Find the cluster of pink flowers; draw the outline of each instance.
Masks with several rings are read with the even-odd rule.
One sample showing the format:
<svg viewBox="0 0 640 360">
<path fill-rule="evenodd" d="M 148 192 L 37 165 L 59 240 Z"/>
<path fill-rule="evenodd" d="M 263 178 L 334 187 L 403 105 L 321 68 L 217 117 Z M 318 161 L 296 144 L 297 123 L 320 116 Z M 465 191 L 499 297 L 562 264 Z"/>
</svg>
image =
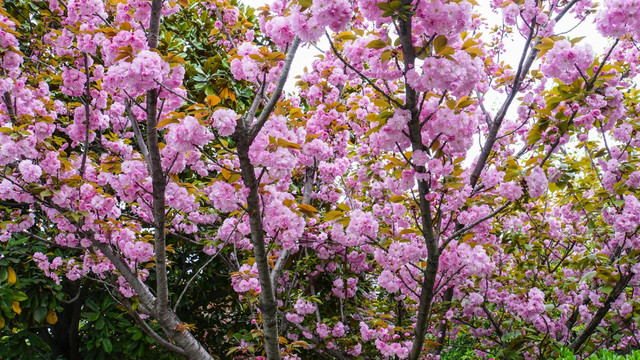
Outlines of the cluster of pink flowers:
<svg viewBox="0 0 640 360">
<path fill-rule="evenodd" d="M 316 41 L 323 35 L 327 25 L 332 30 L 337 32 L 342 30 L 350 19 L 352 14 L 352 9 L 350 3 L 344 0 L 330 0 L 328 1 L 318 1 L 313 3 L 309 10 L 304 12 L 296 11 L 291 15 L 290 20 L 291 27 L 294 33 L 301 38 L 302 41 Z"/>
<path fill-rule="evenodd" d="M 305 157 L 304 161 L 304 165 L 313 165 L 314 160 L 319 162 L 327 160 L 333 155 L 333 150 L 330 144 L 326 142 L 319 139 L 315 139 L 310 142 L 305 143 L 303 146 L 302 153 Z"/>
<path fill-rule="evenodd" d="M 1 56 L 2 55 L 0 64 L 2 68 L 10 77 L 17 78 L 21 72 L 20 67 L 23 61 L 22 56 L 10 49 L 12 47 L 17 50 L 19 50 L 19 43 L 15 35 L 10 32 L 15 30 L 16 24 L 4 15 L 0 15 L 0 24 L 3 24 L 0 28 L 0 47 L 5 51 L 0 51 Z M 12 86 L 10 81 L 3 87 L 8 87 Z M 5 91 L 9 89 L 2 89 Z"/>
<path fill-rule="evenodd" d="M 531 172 L 525 179 L 527 184 L 529 193 L 532 198 L 536 198 L 544 194 L 547 189 L 548 185 L 548 180 L 543 170 L 539 167 L 535 167 Z"/>
<path fill-rule="evenodd" d="M 303 299 L 298 299 L 294 305 L 294 308 L 297 313 L 303 315 L 307 315 L 312 313 L 316 311 L 316 306 L 313 302 L 307 301 Z"/>
<path fill-rule="evenodd" d="M 496 266 L 491 260 L 483 246 L 477 245 L 473 247 L 466 243 L 458 243 L 453 241 L 449 248 L 440 256 L 440 265 L 446 272 L 451 274 L 456 273 L 463 279 L 472 276 L 489 276 Z"/>
<path fill-rule="evenodd" d="M 372 60 L 380 54 L 374 50 L 376 49 L 368 48 L 367 45 L 378 38 L 374 35 L 370 35 L 368 36 L 358 37 L 358 38 L 348 42 L 345 44 L 343 53 L 345 57 L 352 65 L 360 67 L 362 63 Z"/>
<path fill-rule="evenodd" d="M 455 52 L 452 60 L 445 57 L 430 57 L 425 59 L 421 67 L 421 74 L 412 69 L 407 72 L 407 83 L 419 91 L 428 91 L 432 90 L 441 91 L 449 91 L 458 96 L 466 95 L 476 89 L 482 88 L 485 77 L 483 69 L 484 65 L 480 57 L 473 58 L 465 51 L 460 50 Z"/>
<path fill-rule="evenodd" d="M 536 22 L 543 25 L 549 23 L 549 17 L 545 12 L 541 12 L 535 0 L 526 0 L 523 2 L 512 2 L 502 8 L 502 13 L 505 23 L 506 24 L 511 26 L 516 25 L 520 15 L 526 24 L 532 22 L 535 16 L 536 18 Z"/>
<path fill-rule="evenodd" d="M 70 0 L 67 4 L 67 16 L 64 23 L 66 25 L 74 25 L 78 23 L 97 25 L 104 21 L 108 16 L 105 10 L 105 2 L 101 0 Z"/>
<path fill-rule="evenodd" d="M 599 31 L 605 36 L 620 37 L 626 34 L 631 33 L 635 35 L 640 33 L 640 1 L 636 0 L 610 0 L 603 3 L 603 8 L 598 12 L 596 20 L 596 25 Z"/>
<path fill-rule="evenodd" d="M 28 183 L 35 182 L 42 176 L 42 170 L 39 165 L 33 164 L 32 160 L 22 160 L 19 165 L 19 169 L 23 180 Z"/>
<path fill-rule="evenodd" d="M 78 70 L 73 68 L 69 68 L 65 67 L 61 74 L 62 76 L 63 84 L 61 88 L 62 93 L 69 96 L 79 96 L 83 94 L 85 88 L 84 84 L 86 83 L 87 79 L 86 75 Z"/>
<path fill-rule="evenodd" d="M 36 263 L 39 268 L 48 276 L 50 272 L 50 263 L 48 257 L 44 254 L 40 252 L 37 252 L 33 254 L 33 259 Z"/>
<path fill-rule="evenodd" d="M 229 136 L 233 134 L 235 130 L 237 114 L 233 109 L 219 108 L 213 112 L 212 117 L 212 126 L 218 130 L 218 134 L 222 136 Z"/>
<path fill-rule="evenodd" d="M 252 246 L 251 241 L 247 237 L 250 232 L 248 217 L 245 215 L 240 221 L 235 218 L 231 217 L 224 220 L 222 225 L 219 228 L 216 237 L 217 240 L 223 244 L 228 242 L 234 245 L 239 250 L 251 250 Z M 212 250 L 209 246 L 208 252 L 212 253 Z"/>
<path fill-rule="evenodd" d="M 396 357 L 399 359 L 405 359 L 409 356 L 409 352 L 412 345 L 412 341 L 402 341 L 402 336 L 395 332 L 395 326 L 390 324 L 386 327 L 380 327 L 375 333 L 375 340 L 374 342 L 376 347 L 386 359 Z M 361 322 L 361 332 L 369 332 L 373 330 L 364 329 Z M 409 335 L 405 333 L 404 336 Z"/>
<path fill-rule="evenodd" d="M 424 32 L 429 35 L 440 34 L 453 37 L 468 29 L 471 24 L 472 7 L 470 2 L 464 1 L 457 2 L 451 1 L 436 0 L 434 1 L 420 1 L 416 14 L 419 24 L 424 28 Z"/>
<path fill-rule="evenodd" d="M 214 138 L 214 135 L 210 132 L 208 128 L 202 125 L 199 120 L 192 116 L 187 116 L 178 123 L 171 124 L 167 127 L 169 131 L 165 138 L 166 144 L 172 147 L 179 152 L 186 152 L 193 151 L 196 147 L 205 145 Z"/>
<path fill-rule="evenodd" d="M 503 179 L 505 175 L 505 171 L 498 171 L 495 167 L 491 167 L 482 172 L 481 176 L 482 182 L 486 188 L 492 188 L 498 185 L 503 182 Z"/>
<path fill-rule="evenodd" d="M 247 264 L 243 264 L 238 271 L 231 276 L 231 284 L 234 290 L 239 293 L 243 293 L 252 291 L 256 293 L 260 293 L 260 286 L 258 276 L 257 268 L 255 265 L 251 266 Z"/>
<path fill-rule="evenodd" d="M 501 183 L 498 189 L 498 193 L 502 196 L 506 197 L 508 201 L 514 202 L 520 198 L 523 194 L 522 188 L 520 184 L 513 181 L 505 182 Z"/>
<path fill-rule="evenodd" d="M 14 51 L 9 50 L 4 52 L 2 56 L 1 63 L 2 68 L 6 70 L 9 75 L 13 77 L 17 77 L 20 72 L 20 66 L 23 61 L 22 57 Z"/>
<path fill-rule="evenodd" d="M 397 145 L 404 149 L 410 145 L 410 141 L 405 134 L 407 129 L 407 124 L 410 119 L 410 115 L 407 111 L 401 110 L 397 110 L 392 117 L 387 120 L 386 124 L 380 126 L 380 130 L 371 134 L 371 143 L 381 150 L 392 151 L 396 149 Z"/>
<path fill-rule="evenodd" d="M 640 223 L 640 202 L 636 196 L 632 194 L 624 195 L 624 206 L 623 210 L 620 214 L 616 214 L 612 217 L 614 217 L 613 226 L 614 230 L 624 233 L 632 233 L 638 230 Z"/>
<path fill-rule="evenodd" d="M 557 78 L 565 83 L 570 84 L 581 76 L 577 68 L 579 68 L 582 74 L 586 74 L 586 70 L 590 67 L 594 59 L 594 55 L 590 45 L 580 46 L 573 46 L 568 40 L 559 40 L 554 43 L 553 48 L 547 53 L 546 57 L 547 61 L 541 68 L 542 72 L 547 76 Z"/>
<path fill-rule="evenodd" d="M 216 181 L 203 191 L 207 196 L 215 208 L 216 208 L 223 212 L 231 212 L 237 210 L 240 204 L 244 203 L 244 196 L 242 196 L 242 192 L 237 191 L 234 186 L 224 181 Z"/>
<path fill-rule="evenodd" d="M 333 286 L 332 291 L 335 296 L 342 299 L 354 297 L 357 289 L 358 277 L 348 277 L 345 282 L 341 277 L 333 281 Z"/>
<path fill-rule="evenodd" d="M 378 284 L 383 288 L 389 292 L 394 293 L 399 291 L 401 282 L 391 271 L 387 270 L 383 270 L 380 274 L 378 278 Z"/>
<path fill-rule="evenodd" d="M 267 235 L 275 239 L 285 249 L 291 249 L 297 246 L 298 241 L 304 232 L 306 223 L 303 217 L 295 212 L 288 206 L 284 204 L 286 200 L 293 201 L 293 197 L 287 193 L 279 191 L 274 186 L 266 186 L 265 191 L 269 193 L 265 197 L 264 217 L 270 221 L 265 221 L 264 228 Z"/>
<path fill-rule="evenodd" d="M 474 113 L 460 112 L 458 113 L 446 107 L 438 110 L 433 118 L 425 125 L 424 129 L 423 142 L 427 144 L 438 137 L 447 143 L 444 149 L 447 153 L 454 155 L 464 154 L 473 144 L 474 135 L 477 131 L 477 115 Z"/>
<path fill-rule="evenodd" d="M 381 23 L 388 19 L 383 18 L 382 16 L 384 12 L 378 5 L 378 4 L 387 2 L 384 0 L 357 0 L 358 7 L 365 18 L 376 23 Z"/>
<path fill-rule="evenodd" d="M 393 272 L 410 263 L 417 261 L 427 256 L 427 251 L 423 244 L 417 241 L 397 241 L 390 244 L 387 251 L 376 249 L 374 255 L 377 264 L 390 271 Z M 404 235 L 409 240 L 416 240 L 412 236 Z"/>
<path fill-rule="evenodd" d="M 267 35 L 282 49 L 286 48 L 287 44 L 291 43 L 296 35 L 293 30 L 291 25 L 290 18 L 282 16 L 274 16 L 273 18 L 267 21 L 264 21 L 264 18 L 260 18 L 261 22 L 261 28 L 263 32 Z"/>
<path fill-rule="evenodd" d="M 256 83 L 258 82 L 258 76 L 261 72 L 257 62 L 251 56 L 260 56 L 257 47 L 251 43 L 245 42 L 238 46 L 237 52 L 238 56 L 231 61 L 230 68 L 233 75 L 237 80 L 247 80 Z"/>
<path fill-rule="evenodd" d="M 545 301 L 545 294 L 540 289 L 533 287 L 535 288 L 530 289 L 524 298 L 514 294 L 510 295 L 505 301 L 505 306 L 507 310 L 519 315 L 526 321 L 531 322 L 535 320 L 544 312 L 545 308 L 544 299 Z"/>
<path fill-rule="evenodd" d="M 116 58 L 121 54 L 122 48 L 131 47 L 131 51 L 135 54 L 143 50 L 148 50 L 148 46 L 146 40 L 146 36 L 143 30 L 138 30 L 126 31 L 122 30 L 115 35 L 110 41 L 104 43 L 102 47 L 105 57 L 106 64 L 112 64 L 116 62 Z"/>
<path fill-rule="evenodd" d="M 171 67 L 156 51 L 148 50 L 144 31 L 133 29 L 129 31 L 120 31 L 112 38 L 98 38 L 99 33 L 95 35 L 92 41 L 104 52 L 106 69 L 99 65 L 88 64 L 93 70 L 93 75 L 88 79 L 86 74 L 75 69 L 68 69 L 63 73 L 64 89 L 69 96 L 83 95 L 87 79 L 93 83 L 102 79 L 102 91 L 91 90 L 91 95 L 96 99 L 92 104 L 95 108 L 90 113 L 90 129 L 106 129 L 110 124 L 117 130 L 127 123 L 123 98 L 115 97 L 116 101 L 107 108 L 108 93 L 116 94 L 126 92 L 131 96 L 137 96 L 148 90 L 155 88 L 160 89 L 160 97 L 163 101 L 162 113 L 158 119 L 163 119 L 182 104 L 186 90 L 180 88 L 184 74 L 184 68 L 180 65 Z M 70 137 L 78 142 L 84 141 L 85 115 L 81 106 L 75 109 L 74 123 L 65 129 Z M 67 55 L 73 55 L 72 46 L 73 35 L 65 36 L 65 30 L 61 35 L 47 40 L 55 43 L 59 47 L 64 44 L 59 50 Z M 142 121 L 145 117 L 144 111 L 136 106 L 130 109 L 134 118 Z M 80 69 L 84 66 L 83 61 L 77 61 L 76 66 Z M 92 140 L 94 135 L 92 131 L 90 135 Z"/>
<path fill-rule="evenodd" d="M 166 205 L 182 211 L 186 213 L 190 213 L 196 211 L 198 208 L 198 204 L 193 194 L 189 193 L 189 190 L 186 188 L 177 184 L 176 182 L 171 181 L 167 183 L 165 191 L 165 197 Z"/>
<path fill-rule="evenodd" d="M 300 298 L 299 298 L 294 305 L 294 313 L 288 313 L 285 315 L 288 321 L 298 324 L 304 321 L 305 315 L 307 315 L 316 312 L 316 305 L 313 303 Z"/>
<path fill-rule="evenodd" d="M 518 18 L 520 14 L 520 7 L 515 3 L 511 3 L 506 6 L 502 8 L 502 15 L 506 24 L 511 26 L 516 25 Z"/>
<path fill-rule="evenodd" d="M 160 82 L 169 74 L 169 64 L 163 60 L 157 52 L 146 50 L 141 50 L 136 56 L 130 64 L 130 68 L 127 75 L 122 75 L 127 78 L 127 81 L 131 87 L 138 90 L 145 91 L 158 86 L 156 84 Z"/>
<path fill-rule="evenodd" d="M 154 250 L 152 244 L 141 241 L 136 241 L 134 242 L 126 242 L 122 249 L 123 255 L 129 259 L 139 263 L 149 261 L 154 255 Z"/>
<path fill-rule="evenodd" d="M 257 166 L 261 166 L 269 169 L 269 175 L 273 178 L 282 179 L 289 175 L 296 166 L 298 162 L 297 158 L 299 153 L 299 150 L 277 145 L 277 139 L 282 139 L 295 144 L 299 144 L 304 143 L 304 132 L 300 129 L 289 129 L 287 118 L 279 115 L 272 115 L 265 124 L 262 131 L 255 139 L 250 148 L 249 154 L 253 164 Z M 271 139 L 276 139 L 276 144 L 274 145 Z"/>
<path fill-rule="evenodd" d="M 360 209 L 356 209 L 350 213 L 350 221 L 345 230 L 342 224 L 336 223 L 333 227 L 331 234 L 333 240 L 346 246 L 358 246 L 364 244 L 370 240 L 374 240 L 378 235 L 379 223 L 373 214 L 369 212 L 364 212 Z"/>
<path fill-rule="evenodd" d="M 341 31 L 350 19 L 352 14 L 351 4 L 345 0 L 330 0 L 328 1 L 315 1 L 310 8 L 312 15 L 312 19 L 323 27 L 328 26 L 331 30 L 336 32 Z"/>
</svg>

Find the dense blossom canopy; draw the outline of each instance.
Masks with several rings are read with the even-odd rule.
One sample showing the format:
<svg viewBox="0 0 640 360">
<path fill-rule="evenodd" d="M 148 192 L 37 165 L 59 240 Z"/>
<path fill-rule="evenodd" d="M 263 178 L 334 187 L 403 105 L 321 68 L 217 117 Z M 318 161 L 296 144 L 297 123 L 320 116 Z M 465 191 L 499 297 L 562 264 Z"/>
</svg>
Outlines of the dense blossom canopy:
<svg viewBox="0 0 640 360">
<path fill-rule="evenodd" d="M 339 359 L 433 358 L 460 336 L 473 335 L 478 356 L 547 358 L 563 347 L 586 354 L 600 347 L 639 348 L 640 216 L 640 145 L 636 83 L 640 53 L 635 39 L 640 36 L 640 1 L 542 0 L 492 0 L 485 10 L 475 0 L 277 0 L 256 10 L 229 0 L 166 1 L 4 0 L 0 18 L 0 241 L 19 246 L 43 242 L 49 252 L 33 252 L 32 261 L 56 284 L 90 277 L 108 285 L 112 295 L 160 346 L 191 359 L 213 359 L 207 335 L 216 331 L 186 323 L 181 317 L 214 312 L 218 316 L 243 311 L 252 319 L 242 334 L 223 334 L 228 356 L 297 359 L 323 355 Z M 227 270 L 223 278 L 235 302 L 189 308 L 190 287 L 212 263 Z M 284 87 L 299 48 L 310 48 L 327 44 L 291 87 Z M 20 314 L 20 293 L 14 275 L 1 305 L 1 327 Z M 588 39 L 556 29 L 577 22 L 592 23 L 607 40 L 603 52 Z M 501 17 L 500 25 L 490 27 L 483 13 Z M 517 49 L 505 45 L 509 38 L 519 39 Z"/>
</svg>

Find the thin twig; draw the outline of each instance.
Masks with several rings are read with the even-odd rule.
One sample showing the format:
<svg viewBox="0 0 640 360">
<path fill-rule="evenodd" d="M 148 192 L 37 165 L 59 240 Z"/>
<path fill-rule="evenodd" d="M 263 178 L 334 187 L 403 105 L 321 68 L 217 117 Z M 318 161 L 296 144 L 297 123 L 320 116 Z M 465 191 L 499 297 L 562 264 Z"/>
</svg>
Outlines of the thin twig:
<svg viewBox="0 0 640 360">
<path fill-rule="evenodd" d="M 348 62 L 340 55 L 330 37 L 327 32 L 325 33 L 328 40 L 331 48 L 336 57 L 341 61 L 348 67 L 355 72 L 378 92 L 385 97 L 399 108 L 403 109 L 405 108 L 399 101 L 395 99 L 385 92 L 372 81 L 356 68 Z"/>
<path fill-rule="evenodd" d="M 220 249 L 216 254 L 212 255 L 210 259 L 196 271 L 186 284 L 176 302 L 173 308 L 173 311 L 176 312 L 179 305 L 189 286 L 194 280 L 204 269 L 207 266 L 222 252 L 222 248 L 226 245 L 236 230 L 238 225 L 241 221 L 238 221 L 232 230 L 227 237 L 227 238 L 222 245 Z"/>
</svg>

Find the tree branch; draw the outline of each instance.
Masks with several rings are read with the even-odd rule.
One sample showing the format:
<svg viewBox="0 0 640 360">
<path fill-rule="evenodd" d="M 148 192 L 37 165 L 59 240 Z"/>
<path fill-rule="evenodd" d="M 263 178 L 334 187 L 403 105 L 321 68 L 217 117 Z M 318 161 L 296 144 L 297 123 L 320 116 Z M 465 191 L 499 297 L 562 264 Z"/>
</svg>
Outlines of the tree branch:
<svg viewBox="0 0 640 360">
<path fill-rule="evenodd" d="M 162 170 L 161 158 L 159 150 L 159 139 L 157 126 L 158 100 L 158 90 L 155 88 L 147 91 L 146 98 L 146 114 L 147 142 L 151 167 L 150 174 L 152 178 L 153 192 L 153 206 L 152 210 L 154 218 L 154 251 L 156 262 L 156 289 L 158 296 L 157 308 L 156 311 L 161 312 L 168 309 L 168 285 L 166 259 L 166 243 L 165 224 L 166 220 L 165 207 L 165 197 L 166 179 Z M 149 30 L 147 40 L 150 49 L 157 49 L 162 6 L 163 0 L 153 0 L 151 6 L 151 14 Z"/>
<path fill-rule="evenodd" d="M 607 297 L 604 303 L 597 311 L 589 323 L 580 334 L 567 348 L 577 353 L 579 349 L 589 338 L 594 332 L 608 312 L 611 308 L 611 304 L 617 300 L 619 296 L 627 286 L 634 274 L 630 271 L 625 275 L 621 276 L 614 288 Z"/>
<path fill-rule="evenodd" d="M 339 60 L 345 64 L 346 66 L 357 74 L 371 86 L 388 100 L 399 108 L 403 109 L 405 108 L 399 101 L 395 99 L 385 92 L 357 69 L 353 65 L 348 62 L 340 55 L 330 37 L 326 32 L 325 34 L 328 40 L 331 48 L 333 52 Z"/>
<path fill-rule="evenodd" d="M 276 83 L 276 87 L 269 100 L 263 109 L 255 124 L 250 127 L 247 132 L 249 143 L 251 143 L 261 130 L 268 119 L 279 100 L 288 77 L 292 63 L 301 40 L 298 36 L 296 36 L 290 46 L 289 50 L 279 77 Z"/>
<path fill-rule="evenodd" d="M 125 98 L 125 108 L 126 114 L 131 124 L 132 129 L 133 129 L 137 144 L 144 159 L 147 164 L 148 171 L 151 172 L 151 165 L 149 157 L 149 152 L 142 133 L 137 120 L 134 116 L 131 110 L 131 100 Z"/>
<path fill-rule="evenodd" d="M 89 146 L 90 124 L 90 105 L 91 101 L 90 84 L 90 77 L 88 65 L 88 57 L 87 53 L 84 53 L 84 66 L 86 78 L 85 87 L 85 97 L 84 101 L 85 117 L 85 137 L 84 146 L 80 169 L 80 177 L 83 178 L 84 173 L 85 169 L 88 150 Z"/>
<path fill-rule="evenodd" d="M 305 182 L 303 191 L 303 195 L 302 204 L 309 204 L 310 202 L 312 190 L 316 168 L 314 159 L 314 166 L 307 167 L 305 173 Z M 282 271 L 288 260 L 290 253 L 290 249 L 285 249 L 287 250 L 282 250 L 275 264 L 271 274 L 271 280 L 274 285 L 274 290 Z"/>
<path fill-rule="evenodd" d="M 167 340 L 163 338 L 148 325 L 141 317 L 132 307 L 130 303 L 127 299 L 123 299 L 122 303 L 123 303 L 127 311 L 133 318 L 137 324 L 138 324 L 142 331 L 153 339 L 161 346 L 168 350 L 173 352 L 179 355 L 187 357 L 187 353 L 181 348 L 173 344 Z"/>
<path fill-rule="evenodd" d="M 455 231 L 455 232 L 446 239 L 440 247 L 440 251 L 444 250 L 447 244 L 454 239 L 462 235 L 476 226 L 485 221 L 492 218 L 508 207 L 512 202 L 508 202 L 503 205 L 490 214 L 486 216 L 481 218 L 467 226 Z"/>
</svg>

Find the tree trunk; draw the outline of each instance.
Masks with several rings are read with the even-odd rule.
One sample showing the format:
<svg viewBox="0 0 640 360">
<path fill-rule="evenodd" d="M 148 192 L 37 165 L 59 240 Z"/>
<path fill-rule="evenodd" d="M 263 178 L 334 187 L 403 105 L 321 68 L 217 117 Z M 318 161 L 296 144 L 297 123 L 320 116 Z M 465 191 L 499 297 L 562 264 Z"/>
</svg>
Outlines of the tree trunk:
<svg viewBox="0 0 640 360">
<path fill-rule="evenodd" d="M 53 342 L 51 346 L 52 358 L 55 359 L 61 356 L 68 360 L 81 360 L 79 345 L 79 323 L 82 305 L 84 304 L 88 284 L 84 283 L 69 282 L 67 281 L 63 282 L 63 290 L 73 298 L 72 302 L 62 304 L 63 310 L 58 316 L 58 320 L 53 327 L 51 333 Z"/>
<path fill-rule="evenodd" d="M 247 198 L 247 209 L 250 219 L 251 237 L 261 289 L 259 307 L 262 315 L 265 352 L 268 360 L 279 360 L 280 356 L 277 317 L 277 306 L 270 274 L 270 269 L 265 244 L 262 214 L 260 205 L 259 182 L 255 175 L 255 169 L 250 160 L 248 154 L 250 145 L 247 141 L 246 130 L 242 121 L 239 120 L 235 138 L 243 182 L 249 190 Z"/>
<path fill-rule="evenodd" d="M 427 266 L 423 269 L 423 277 L 416 324 L 414 331 L 413 345 L 409 356 L 409 360 L 418 360 L 421 354 L 427 330 L 427 320 L 434 294 L 433 292 L 439 265 L 439 252 L 433 226 L 433 222 L 430 203 L 426 198 L 430 191 L 428 182 L 418 179 L 419 204 L 422 233 L 428 251 L 427 260 Z M 421 150 L 425 152 L 426 148 L 422 141 L 422 129 L 418 107 L 418 94 L 411 86 L 407 85 L 405 106 L 411 113 L 411 119 L 408 124 L 409 128 L 409 135 L 413 151 Z M 403 55 L 405 71 L 414 68 L 416 56 L 412 38 L 412 19 L 410 15 L 406 20 L 400 20 L 398 29 Z M 419 166 L 415 169 L 419 173 L 425 173 L 425 166 Z M 402 5 L 409 5 L 411 1 L 404 0 Z"/>
<path fill-rule="evenodd" d="M 174 341 L 176 345 L 184 350 L 189 360 L 215 360 L 204 348 L 199 341 L 195 338 L 191 332 L 182 327 L 182 323 L 178 317 L 169 309 L 157 315 L 157 320 L 170 338 Z"/>
</svg>

